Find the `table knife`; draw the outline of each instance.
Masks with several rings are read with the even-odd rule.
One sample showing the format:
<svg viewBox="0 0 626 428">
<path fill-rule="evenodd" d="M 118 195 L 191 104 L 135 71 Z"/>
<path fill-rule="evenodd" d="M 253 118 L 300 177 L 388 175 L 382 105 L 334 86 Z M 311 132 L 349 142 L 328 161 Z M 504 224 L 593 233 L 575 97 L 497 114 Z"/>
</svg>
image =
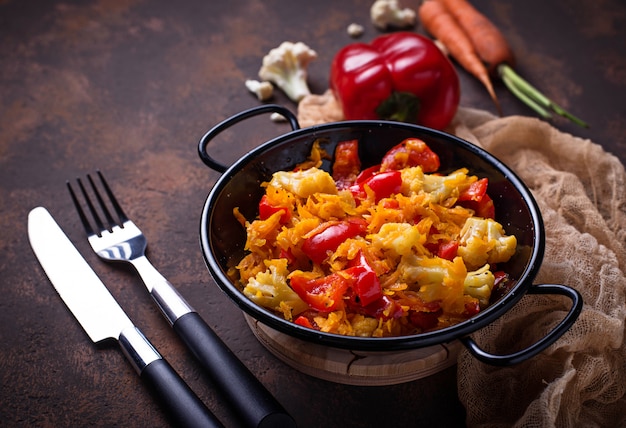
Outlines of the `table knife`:
<svg viewBox="0 0 626 428">
<path fill-rule="evenodd" d="M 111 339 L 117 340 L 124 354 L 141 378 L 157 396 L 177 426 L 202 427 L 223 427 L 220 422 L 132 322 L 46 209 L 42 207 L 36 207 L 28 214 L 28 234 L 31 246 L 37 258 L 59 295 L 93 342 L 98 343 Z"/>
</svg>

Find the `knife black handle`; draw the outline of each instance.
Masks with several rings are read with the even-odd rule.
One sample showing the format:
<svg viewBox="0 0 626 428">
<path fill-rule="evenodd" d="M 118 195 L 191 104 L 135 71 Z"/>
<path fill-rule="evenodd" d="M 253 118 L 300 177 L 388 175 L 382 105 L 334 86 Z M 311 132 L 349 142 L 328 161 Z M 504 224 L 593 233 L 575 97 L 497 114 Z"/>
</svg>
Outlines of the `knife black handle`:
<svg viewBox="0 0 626 428">
<path fill-rule="evenodd" d="M 143 381 L 147 383 L 149 388 L 160 400 L 165 409 L 177 426 L 188 427 L 208 427 L 213 428 L 224 427 L 219 421 L 190 388 L 165 359 L 159 353 L 139 329 L 133 325 L 121 331 L 118 341 L 123 352 Z"/>
<path fill-rule="evenodd" d="M 140 375 L 150 388 L 159 398 L 166 410 L 177 426 L 192 427 L 224 427 L 219 421 L 210 411 L 175 371 L 167 361 L 161 358 L 154 361 L 146 366 Z"/>
<path fill-rule="evenodd" d="M 233 405 L 245 426 L 265 428 L 274 427 L 282 428 L 297 427 L 294 420 L 273 396 L 236 356 L 206 323 L 197 312 L 189 312 L 176 320 L 173 325 L 175 331 L 207 371 L 210 377 L 225 395 L 228 401 Z"/>
</svg>

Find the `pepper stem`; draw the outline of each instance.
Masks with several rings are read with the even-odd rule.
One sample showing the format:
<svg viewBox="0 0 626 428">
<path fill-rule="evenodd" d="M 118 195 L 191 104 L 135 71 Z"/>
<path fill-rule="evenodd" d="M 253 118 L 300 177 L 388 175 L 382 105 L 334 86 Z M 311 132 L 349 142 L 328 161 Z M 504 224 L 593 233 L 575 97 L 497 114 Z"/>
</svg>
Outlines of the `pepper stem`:
<svg viewBox="0 0 626 428">
<path fill-rule="evenodd" d="M 497 70 L 499 75 L 509 90 L 519 99 L 544 118 L 549 119 L 551 115 L 548 110 L 550 110 L 563 117 L 582 127 L 588 127 L 587 123 L 570 113 L 543 94 L 515 72 L 509 65 L 504 63 L 499 65 Z"/>
<path fill-rule="evenodd" d="M 420 101 L 415 95 L 408 92 L 398 92 L 394 91 L 389 97 L 380 104 L 376 110 L 376 112 L 380 119 L 404 122 L 415 123 L 420 106 Z"/>
</svg>

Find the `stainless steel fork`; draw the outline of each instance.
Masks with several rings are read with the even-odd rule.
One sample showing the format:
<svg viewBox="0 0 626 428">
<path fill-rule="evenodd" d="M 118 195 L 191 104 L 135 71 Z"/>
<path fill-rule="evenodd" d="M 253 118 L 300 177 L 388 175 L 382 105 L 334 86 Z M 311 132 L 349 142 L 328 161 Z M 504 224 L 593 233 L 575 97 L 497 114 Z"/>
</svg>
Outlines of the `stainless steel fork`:
<svg viewBox="0 0 626 428">
<path fill-rule="evenodd" d="M 126 215 L 118 202 L 101 172 L 96 171 L 101 185 L 97 185 L 91 175 L 86 175 L 90 186 L 85 186 L 81 178 L 77 179 L 78 186 L 93 221 L 94 228 L 83 209 L 78 196 L 68 180 L 67 187 L 93 249 L 101 258 L 110 261 L 130 262 L 138 272 L 152 297 L 169 323 L 206 370 L 211 378 L 222 391 L 246 426 L 279 426 L 284 427 L 295 426 L 294 420 L 263 385 L 232 352 L 199 315 L 185 300 L 165 277 L 158 272 L 145 255 L 147 240 L 142 232 Z M 108 204 L 99 188 L 104 189 Z"/>
<path fill-rule="evenodd" d="M 82 223 L 87 233 L 89 243 L 98 256 L 106 260 L 127 262 L 133 265 L 141 277 L 148 290 L 168 321 L 172 326 L 181 316 L 194 311 L 191 307 L 180 295 L 168 280 L 158 272 L 146 257 L 147 240 L 139 228 L 127 217 L 104 178 L 101 172 L 97 171 L 98 176 L 112 207 L 119 219 L 114 218 L 90 174 L 87 178 L 101 210 L 99 214 L 82 181 L 78 179 L 78 185 L 95 223 L 97 229 L 93 228 L 79 202 L 76 194 L 68 182 L 68 189 L 78 212 Z"/>
</svg>

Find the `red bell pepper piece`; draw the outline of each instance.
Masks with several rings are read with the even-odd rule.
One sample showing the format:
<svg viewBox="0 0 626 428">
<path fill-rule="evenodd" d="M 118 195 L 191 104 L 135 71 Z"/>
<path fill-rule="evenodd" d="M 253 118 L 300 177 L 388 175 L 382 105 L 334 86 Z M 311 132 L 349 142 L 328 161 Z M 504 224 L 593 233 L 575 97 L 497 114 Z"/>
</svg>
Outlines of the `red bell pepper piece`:
<svg viewBox="0 0 626 428">
<path fill-rule="evenodd" d="M 291 288 L 312 308 L 319 311 L 327 312 L 342 308 L 344 304 L 344 296 L 347 302 L 351 298 L 351 304 L 360 308 L 369 308 L 370 312 L 380 315 L 385 309 L 390 308 L 390 302 L 382 300 L 383 296 L 381 285 L 375 272 L 363 254 L 361 251 L 358 256 L 351 262 L 348 268 L 321 278 L 311 279 L 293 274 L 290 280 Z"/>
<path fill-rule="evenodd" d="M 434 329 L 439 323 L 439 317 L 443 312 L 442 308 L 438 310 L 433 312 L 421 311 L 411 311 L 409 315 L 409 319 L 412 324 L 424 330 Z"/>
<path fill-rule="evenodd" d="M 314 327 L 311 321 L 306 317 L 301 315 L 302 316 L 298 316 L 294 321 L 295 324 L 312 329 L 314 329 Z"/>
<path fill-rule="evenodd" d="M 502 271 L 495 271 L 493 272 L 495 279 L 494 284 L 491 295 L 490 300 L 491 302 L 495 302 L 507 294 L 508 294 L 512 287 L 515 287 L 516 281 L 510 278 L 508 274 Z"/>
<path fill-rule="evenodd" d="M 338 273 L 334 273 L 325 277 L 312 279 L 300 276 L 294 275 L 290 278 L 290 283 L 291 287 L 298 295 L 303 300 L 312 308 L 321 312 L 329 312 L 340 309 L 344 307 L 343 297 L 350 284 L 346 278 Z"/>
<path fill-rule="evenodd" d="M 380 165 L 375 165 L 361 171 L 358 175 L 355 181 L 355 184 L 359 184 L 364 182 L 371 177 L 377 173 L 380 172 Z"/>
<path fill-rule="evenodd" d="M 480 311 L 480 305 L 478 301 L 473 301 L 471 302 L 466 302 L 464 306 L 465 310 L 463 314 L 465 316 L 469 318 L 479 313 Z"/>
<path fill-rule="evenodd" d="M 363 306 L 363 311 L 367 314 L 375 318 L 380 319 L 386 320 L 391 319 L 397 319 L 403 316 L 403 308 L 387 295 L 383 295 L 375 301 L 364 307 Z"/>
<path fill-rule="evenodd" d="M 492 218 L 492 219 L 496 217 L 496 209 L 493 204 L 493 200 L 486 193 L 480 201 L 463 201 L 459 202 L 460 206 L 473 210 L 476 217 L 488 218 Z"/>
<path fill-rule="evenodd" d="M 358 299 L 358 303 L 362 306 L 366 306 L 376 301 L 383 295 L 381 285 L 376 273 L 362 252 L 360 251 L 358 255 L 351 263 L 349 268 L 345 272 L 350 274 L 351 278 L 353 279 L 352 288 L 355 294 Z"/>
<path fill-rule="evenodd" d="M 473 183 L 459 195 L 458 199 L 459 205 L 474 210 L 475 216 L 485 218 L 495 218 L 495 207 L 493 201 L 487 193 L 488 183 L 488 178 L 483 178 Z"/>
<path fill-rule="evenodd" d="M 384 201 L 383 201 L 382 205 L 384 208 L 391 209 L 398 209 L 400 206 L 400 204 L 398 200 L 394 199 L 388 199 Z"/>
<path fill-rule="evenodd" d="M 344 272 L 350 276 L 352 280 L 351 283 L 356 298 L 356 302 L 362 306 L 366 306 L 375 301 L 382 296 L 382 292 L 379 280 L 374 272 L 366 267 L 362 266 L 356 266 L 346 269 Z"/>
<path fill-rule="evenodd" d="M 484 178 L 474 182 L 467 188 L 459 194 L 458 201 L 476 201 L 480 202 L 486 194 L 487 189 L 488 185 L 488 178 Z"/>
<path fill-rule="evenodd" d="M 376 196 L 376 201 L 390 196 L 395 193 L 399 193 L 402 182 L 401 173 L 398 171 L 389 171 L 376 174 L 365 181 L 363 184 L 369 186 Z"/>
<path fill-rule="evenodd" d="M 458 76 L 452 64 L 431 40 L 419 34 L 407 32 L 397 32 L 377 37 L 370 44 L 360 43 L 350 44 L 341 49 L 334 58 L 331 65 L 330 86 L 341 106 L 346 119 L 385 119 L 415 123 L 437 129 L 443 129 L 449 124 L 457 110 L 460 98 L 460 86 Z"/>
<path fill-rule="evenodd" d="M 472 203 L 469 204 L 471 208 L 475 211 L 475 216 L 494 219 L 495 217 L 495 207 L 492 199 L 486 194 L 480 202 Z M 473 202 L 472 200 L 467 202 Z"/>
<path fill-rule="evenodd" d="M 279 258 L 283 258 L 287 259 L 288 265 L 293 265 L 297 260 L 295 256 L 293 254 L 290 249 L 284 250 L 286 249 L 281 249 L 279 253 Z"/>
<path fill-rule="evenodd" d="M 355 181 L 361 170 L 361 164 L 358 152 L 358 140 L 342 141 L 336 146 L 334 160 L 332 170 L 332 175 L 337 185 L 337 189 L 344 189 L 350 187 Z"/>
<path fill-rule="evenodd" d="M 314 262 L 320 264 L 328 257 L 329 253 L 335 251 L 339 245 L 348 239 L 365 233 L 367 229 L 367 221 L 361 218 L 350 218 L 346 220 L 335 222 L 327 222 L 322 224 L 317 232 L 305 239 L 302 245 L 302 251 Z"/>
<path fill-rule="evenodd" d="M 396 170 L 372 174 L 369 178 L 359 182 L 349 188 L 355 196 L 355 197 L 364 199 L 366 196 L 365 186 L 368 186 L 375 194 L 375 202 L 400 192 L 402 181 L 401 172 Z"/>
<path fill-rule="evenodd" d="M 459 242 L 455 240 L 449 241 L 441 241 L 437 243 L 432 246 L 426 246 L 430 251 L 436 255 L 441 258 L 452 261 L 457 255 L 459 246 Z"/>
<path fill-rule="evenodd" d="M 261 220 L 265 220 L 277 212 L 283 211 L 279 222 L 283 224 L 289 221 L 291 217 L 291 214 L 288 208 L 284 207 L 276 206 L 272 205 L 269 203 L 267 195 L 263 195 L 259 204 L 259 217 Z"/>
<path fill-rule="evenodd" d="M 432 151 L 428 145 L 420 139 L 416 138 L 407 138 L 399 144 L 395 146 L 386 153 L 382 160 L 380 169 L 383 171 L 388 170 L 399 170 L 408 167 L 420 166 L 424 172 L 436 172 L 440 166 L 440 160 L 438 155 Z"/>
</svg>

